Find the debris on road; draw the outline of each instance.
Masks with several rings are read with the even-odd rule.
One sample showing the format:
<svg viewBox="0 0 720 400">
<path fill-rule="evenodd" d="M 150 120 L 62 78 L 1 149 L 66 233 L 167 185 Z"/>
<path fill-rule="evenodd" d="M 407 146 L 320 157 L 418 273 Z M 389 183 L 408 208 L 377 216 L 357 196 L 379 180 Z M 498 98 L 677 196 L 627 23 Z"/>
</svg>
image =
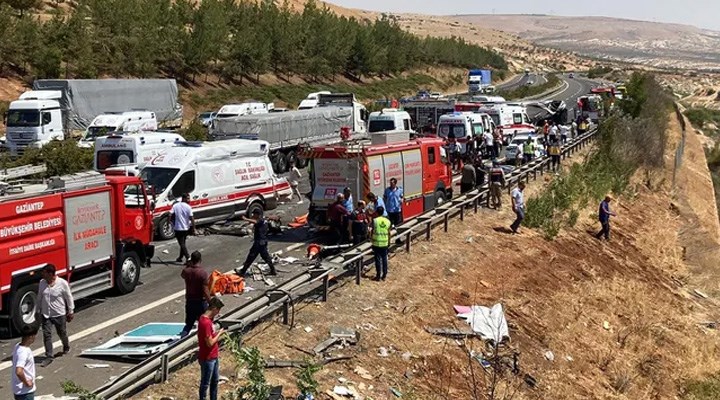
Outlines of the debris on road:
<svg viewBox="0 0 720 400">
<path fill-rule="evenodd" d="M 545 352 L 544 355 L 545 358 L 550 361 L 554 361 L 555 357 L 554 358 L 554 353 L 551 351 L 549 350 Z"/>
<path fill-rule="evenodd" d="M 108 364 L 85 364 L 85 367 L 90 369 L 105 368 L 110 368 L 110 365 Z"/>
<path fill-rule="evenodd" d="M 313 330 L 310 326 L 306 326 L 304 329 L 305 332 L 308 333 L 312 332 Z"/>
<path fill-rule="evenodd" d="M 363 378 L 369 380 L 373 380 L 374 378 L 372 374 L 368 371 L 362 367 L 358 366 L 357 365 L 354 369 L 354 373 Z"/>
<path fill-rule="evenodd" d="M 463 330 L 459 329 L 451 328 L 437 328 L 425 327 L 425 330 L 429 333 L 435 335 L 453 337 L 453 338 L 462 337 L 466 337 L 479 336 L 470 329 Z"/>
</svg>

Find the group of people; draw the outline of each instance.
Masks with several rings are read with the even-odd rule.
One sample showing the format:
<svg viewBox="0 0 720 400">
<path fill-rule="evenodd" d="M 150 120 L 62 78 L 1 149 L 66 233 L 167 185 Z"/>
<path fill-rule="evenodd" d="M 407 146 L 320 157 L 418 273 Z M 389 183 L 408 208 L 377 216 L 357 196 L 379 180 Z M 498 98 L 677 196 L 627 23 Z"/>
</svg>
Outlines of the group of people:
<svg viewBox="0 0 720 400">
<path fill-rule="evenodd" d="M 480 131 L 475 135 L 469 137 L 465 143 L 465 149 L 452 132 L 448 136 L 445 140 L 444 146 L 453 170 L 458 171 L 462 170 L 464 165 L 469 164 L 473 165 L 482 164 L 482 159 L 494 159 L 499 157 L 503 147 L 503 132 L 502 128 L 497 128 L 493 131 Z"/>
</svg>

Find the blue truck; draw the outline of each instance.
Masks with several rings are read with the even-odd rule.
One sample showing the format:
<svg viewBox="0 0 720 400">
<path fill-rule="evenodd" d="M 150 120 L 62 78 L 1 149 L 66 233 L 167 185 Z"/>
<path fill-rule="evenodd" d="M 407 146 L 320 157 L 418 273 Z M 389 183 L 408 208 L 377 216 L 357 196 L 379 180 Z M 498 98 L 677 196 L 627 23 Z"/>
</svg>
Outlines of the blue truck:
<svg viewBox="0 0 720 400">
<path fill-rule="evenodd" d="M 473 93 L 479 93 L 483 92 L 484 88 L 490 86 L 492 81 L 491 76 L 491 71 L 484 69 L 471 69 L 468 73 L 468 92 L 472 94 Z"/>
</svg>

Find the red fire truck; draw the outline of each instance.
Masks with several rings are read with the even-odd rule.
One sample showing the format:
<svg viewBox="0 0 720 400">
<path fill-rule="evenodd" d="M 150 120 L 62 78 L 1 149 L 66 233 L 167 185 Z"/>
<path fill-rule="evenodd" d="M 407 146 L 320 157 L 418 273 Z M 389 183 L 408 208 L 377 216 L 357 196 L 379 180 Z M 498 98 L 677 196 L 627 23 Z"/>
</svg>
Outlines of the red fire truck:
<svg viewBox="0 0 720 400">
<path fill-rule="evenodd" d="M 36 303 L 40 271 L 46 264 L 54 264 L 58 274 L 68 280 L 75 298 L 82 298 L 112 288 L 123 294 L 133 291 L 138 283 L 141 269 L 153 257 L 154 247 L 150 244 L 152 236 L 152 213 L 143 182 L 138 177 L 106 176 L 93 172 L 55 178 L 46 186 L 27 187 L 26 193 L 0 198 L 0 317 L 9 321 L 16 331 L 27 325 L 38 325 Z"/>
<path fill-rule="evenodd" d="M 304 157 L 312 160 L 311 173 L 312 196 L 309 214 L 310 222 L 317 225 L 324 224 L 327 208 L 347 186 L 352 190 L 354 203 L 365 198 L 370 191 L 381 198 L 392 177 L 398 180 L 398 186 L 403 188 L 405 199 L 402 210 L 404 219 L 419 215 L 452 197 L 452 173 L 445 159 L 442 138 L 418 138 L 410 141 L 406 131 L 399 141 L 385 144 L 373 144 L 369 141 L 348 143 L 335 146 L 323 146 L 306 149 L 303 153 Z M 397 136 L 397 131 L 372 134 L 374 138 L 382 136 Z"/>
</svg>

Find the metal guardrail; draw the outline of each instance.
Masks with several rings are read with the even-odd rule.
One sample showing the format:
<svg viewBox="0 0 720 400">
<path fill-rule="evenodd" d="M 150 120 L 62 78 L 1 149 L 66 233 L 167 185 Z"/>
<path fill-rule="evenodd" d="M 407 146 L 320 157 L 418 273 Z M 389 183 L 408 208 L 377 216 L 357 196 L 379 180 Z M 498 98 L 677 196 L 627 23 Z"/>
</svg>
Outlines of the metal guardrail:
<svg viewBox="0 0 720 400">
<path fill-rule="evenodd" d="M 219 322 L 232 332 L 246 331 L 256 324 L 281 311 L 283 315 L 283 323 L 288 324 L 288 308 L 297 301 L 320 289 L 323 301 L 327 301 L 330 275 L 337 281 L 354 275 L 356 284 L 360 284 L 362 271 L 365 264 L 370 262 L 372 251 L 370 243 L 365 242 L 340 254 L 313 265 L 307 270 L 275 288 L 270 289 L 262 296 L 223 315 Z M 164 382 L 169 377 L 169 372 L 180 367 L 194 358 L 197 348 L 197 335 L 188 335 L 161 352 L 152 356 L 93 392 L 102 399 L 111 400 L 123 398 L 154 382 Z M 433 228 L 441 223 L 447 233 L 450 218 L 459 217 L 463 221 L 469 206 L 476 214 L 482 202 L 489 202 L 489 190 L 486 184 L 407 221 L 394 230 L 393 236 L 400 239 L 402 244 L 393 246 L 392 251 L 404 247 L 407 252 L 411 251 L 412 239 L 422 236 L 429 240 Z M 543 175 L 550 166 L 550 158 L 545 156 L 514 170 L 507 179 L 508 189 L 521 180 L 537 179 L 538 174 Z M 573 139 L 563 147 L 561 155 L 563 159 L 584 148 L 595 138 L 598 129 L 593 129 Z"/>
</svg>

